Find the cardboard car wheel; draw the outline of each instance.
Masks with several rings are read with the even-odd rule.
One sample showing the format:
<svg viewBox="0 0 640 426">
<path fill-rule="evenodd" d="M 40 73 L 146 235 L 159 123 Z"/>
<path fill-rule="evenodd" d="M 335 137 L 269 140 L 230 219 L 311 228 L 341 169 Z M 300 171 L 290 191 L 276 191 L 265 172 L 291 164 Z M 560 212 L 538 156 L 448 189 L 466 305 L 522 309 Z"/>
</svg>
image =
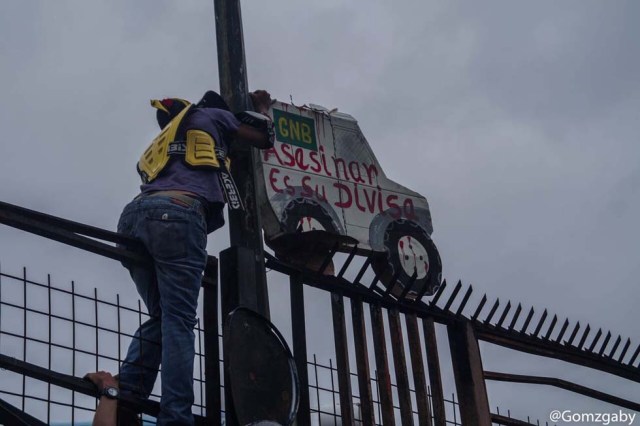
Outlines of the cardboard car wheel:
<svg viewBox="0 0 640 426">
<path fill-rule="evenodd" d="M 330 215 L 320 204 L 313 200 L 305 198 L 296 198 L 289 203 L 284 209 L 282 222 L 285 228 L 287 233 L 298 233 L 312 231 L 326 231 L 332 233 L 337 233 L 337 227 L 333 219 Z"/>
<path fill-rule="evenodd" d="M 407 285 L 411 285 L 411 289 L 405 297 L 413 299 L 426 287 L 425 295 L 433 295 L 440 286 L 442 269 L 440 257 L 434 243 L 420 226 L 409 220 L 401 219 L 391 223 L 385 231 L 384 240 L 385 252 L 374 258 L 372 266 L 384 285 L 391 288 L 391 293 L 396 296 L 400 296 Z M 415 280 L 411 281 L 415 273 Z"/>
</svg>

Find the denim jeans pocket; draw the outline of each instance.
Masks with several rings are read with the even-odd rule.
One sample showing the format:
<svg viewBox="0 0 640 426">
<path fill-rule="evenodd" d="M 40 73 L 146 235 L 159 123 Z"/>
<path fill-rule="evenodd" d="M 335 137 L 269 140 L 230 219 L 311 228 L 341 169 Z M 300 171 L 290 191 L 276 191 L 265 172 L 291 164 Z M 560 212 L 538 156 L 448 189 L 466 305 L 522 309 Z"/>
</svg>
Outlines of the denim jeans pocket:
<svg viewBox="0 0 640 426">
<path fill-rule="evenodd" d="M 185 258 L 187 255 L 187 250 L 188 228 L 189 224 L 188 220 L 180 218 L 147 218 L 147 229 L 150 254 L 155 258 L 166 260 Z"/>
</svg>

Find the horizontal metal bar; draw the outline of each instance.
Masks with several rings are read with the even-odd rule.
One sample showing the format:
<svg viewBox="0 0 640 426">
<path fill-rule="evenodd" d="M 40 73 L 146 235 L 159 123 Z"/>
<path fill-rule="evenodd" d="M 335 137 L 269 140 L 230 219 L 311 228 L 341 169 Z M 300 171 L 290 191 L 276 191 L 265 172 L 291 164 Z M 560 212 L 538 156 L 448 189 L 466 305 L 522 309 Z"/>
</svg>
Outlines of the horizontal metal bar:
<svg viewBox="0 0 640 426">
<path fill-rule="evenodd" d="M 0 400 L 0 421 L 2 425 L 25 426 L 46 426 L 46 423 L 41 421 L 1 399 Z"/>
<path fill-rule="evenodd" d="M 492 424 L 496 424 L 506 426 L 540 426 L 538 425 L 526 422 L 521 420 L 515 419 L 501 415 L 492 413 L 491 416 Z"/>
<path fill-rule="evenodd" d="M 36 219 L 28 215 L 23 215 L 19 212 L 5 209 L 5 210 L 0 209 L 0 223 L 72 246 L 110 258 L 121 261 L 125 261 L 139 263 L 150 263 L 151 259 L 145 252 L 136 252 L 113 246 L 79 234 L 59 226 L 51 224 L 40 219 Z M 139 247 L 140 243 L 136 240 L 127 239 L 127 244 L 135 245 Z"/>
<path fill-rule="evenodd" d="M 0 218 L 5 214 L 8 216 L 18 216 L 31 221 L 40 222 L 44 223 L 56 228 L 115 243 L 131 246 L 142 246 L 140 242 L 134 238 L 121 234 L 100 228 L 61 218 L 4 202 L 0 202 Z"/>
<path fill-rule="evenodd" d="M 548 377 L 510 374 L 489 371 L 485 371 L 484 376 L 486 380 L 501 381 L 506 382 L 547 385 L 556 387 L 606 402 L 637 411 L 640 411 L 640 404 L 583 386 L 567 381 L 560 379 Z"/>
<path fill-rule="evenodd" d="M 99 397 L 97 389 L 91 382 L 72 376 L 55 372 L 33 364 L 0 354 L 0 367 L 31 378 L 48 383 L 90 396 Z M 155 417 L 159 412 L 159 404 L 154 401 L 144 401 L 126 397 L 122 395 L 119 401 L 132 408 L 137 409 L 144 413 Z"/>
</svg>

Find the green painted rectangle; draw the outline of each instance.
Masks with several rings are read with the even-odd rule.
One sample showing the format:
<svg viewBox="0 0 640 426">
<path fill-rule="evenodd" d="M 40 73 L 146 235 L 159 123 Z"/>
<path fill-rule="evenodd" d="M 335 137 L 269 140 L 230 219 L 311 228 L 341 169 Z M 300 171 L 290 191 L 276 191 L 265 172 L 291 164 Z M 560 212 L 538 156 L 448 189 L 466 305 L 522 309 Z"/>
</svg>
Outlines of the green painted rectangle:
<svg viewBox="0 0 640 426">
<path fill-rule="evenodd" d="M 273 111 L 276 135 L 276 139 L 281 142 L 288 143 L 300 147 L 316 151 L 318 150 L 316 137 L 315 124 L 313 119 L 290 113 L 281 110 L 275 109 Z"/>
</svg>

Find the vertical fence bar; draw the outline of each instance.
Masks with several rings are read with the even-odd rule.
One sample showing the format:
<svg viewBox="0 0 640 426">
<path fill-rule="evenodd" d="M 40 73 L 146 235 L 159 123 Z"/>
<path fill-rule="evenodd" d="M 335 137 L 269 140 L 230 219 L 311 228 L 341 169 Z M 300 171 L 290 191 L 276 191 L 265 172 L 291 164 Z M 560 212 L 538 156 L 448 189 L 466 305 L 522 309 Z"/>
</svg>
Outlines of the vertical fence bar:
<svg viewBox="0 0 640 426">
<path fill-rule="evenodd" d="M 413 422 L 411 398 L 404 346 L 404 342 L 400 320 L 400 315 L 398 309 L 388 309 L 388 318 L 389 322 L 391 343 L 394 361 L 394 365 L 397 384 L 402 425 L 405 426 L 412 426 Z"/>
<path fill-rule="evenodd" d="M 320 394 L 319 390 L 320 388 L 318 375 L 317 360 L 315 353 L 313 356 L 314 364 L 313 362 L 314 368 L 314 372 L 316 388 L 316 407 L 318 411 L 318 423 L 320 423 L 321 419 L 320 398 Z"/>
<path fill-rule="evenodd" d="M 465 320 L 447 326 L 456 387 L 460 406 L 461 422 L 466 425 L 492 426 L 481 358 L 478 343 L 471 324 Z"/>
<path fill-rule="evenodd" d="M 373 426 L 375 422 L 373 407 L 372 390 L 371 383 L 365 324 L 362 299 L 354 298 L 351 302 L 352 317 L 354 337 L 359 389 L 361 414 L 361 418 L 363 426 Z"/>
<path fill-rule="evenodd" d="M 47 276 L 47 287 L 48 309 L 48 355 L 47 368 L 51 371 L 52 361 L 52 310 L 51 287 L 51 277 L 49 273 Z M 47 424 L 51 424 L 51 383 L 48 382 L 47 385 Z"/>
<path fill-rule="evenodd" d="M 23 342 L 23 361 L 27 361 L 27 326 L 28 328 L 27 319 L 27 277 L 26 266 L 23 269 L 23 328 L 24 335 Z M 22 375 L 22 394 L 21 403 L 22 411 L 26 411 L 26 375 Z"/>
<path fill-rule="evenodd" d="M 415 314 L 405 315 L 410 355 L 415 388 L 416 392 L 416 399 L 419 422 L 419 426 L 431 426 L 431 415 L 428 398 L 426 384 L 426 379 L 420 340 L 417 318 Z"/>
<path fill-rule="evenodd" d="M 97 289 L 98 288 L 94 287 L 94 309 L 95 331 L 95 371 L 99 371 L 99 332 L 98 323 L 99 319 L 98 314 L 98 298 Z"/>
<path fill-rule="evenodd" d="M 372 304 L 370 306 L 374 347 L 378 379 L 380 403 L 382 414 L 381 418 L 383 426 L 395 426 L 395 420 L 392 396 L 391 380 L 390 379 L 384 332 L 384 327 L 381 306 Z"/>
<path fill-rule="evenodd" d="M 429 317 L 422 320 L 425 339 L 426 352 L 430 383 L 432 394 L 432 401 L 434 426 L 446 426 L 446 416 L 443 390 L 439 359 L 437 342 L 435 330 L 435 326 L 433 318 Z"/>
<path fill-rule="evenodd" d="M 71 287 L 72 309 L 72 356 L 72 375 L 75 376 L 76 372 L 76 321 L 75 314 L 76 310 L 75 303 L 76 296 L 75 295 L 75 282 L 71 280 Z M 72 391 L 71 406 L 71 422 L 73 426 L 75 423 L 75 391 Z"/>
<path fill-rule="evenodd" d="M 353 424 L 354 417 L 353 410 L 351 386 L 348 347 L 346 331 L 344 304 L 344 299 L 342 295 L 337 293 L 331 293 L 331 299 L 336 357 L 340 403 L 340 407 L 343 424 Z"/>
<path fill-rule="evenodd" d="M 204 330 L 205 362 L 205 393 L 206 419 L 208 425 L 220 426 L 221 420 L 221 400 L 220 381 L 219 352 L 218 325 L 218 263 L 215 257 L 209 256 L 207 262 L 204 273 L 205 281 L 203 284 L 203 324 Z"/>
<path fill-rule="evenodd" d="M 304 288 L 301 274 L 295 273 L 290 276 L 290 289 L 292 334 L 293 352 L 300 385 L 300 399 L 297 417 L 297 426 L 310 426 L 311 422 L 310 410 L 309 389 L 307 362 L 306 325 L 304 298 Z"/>
</svg>

